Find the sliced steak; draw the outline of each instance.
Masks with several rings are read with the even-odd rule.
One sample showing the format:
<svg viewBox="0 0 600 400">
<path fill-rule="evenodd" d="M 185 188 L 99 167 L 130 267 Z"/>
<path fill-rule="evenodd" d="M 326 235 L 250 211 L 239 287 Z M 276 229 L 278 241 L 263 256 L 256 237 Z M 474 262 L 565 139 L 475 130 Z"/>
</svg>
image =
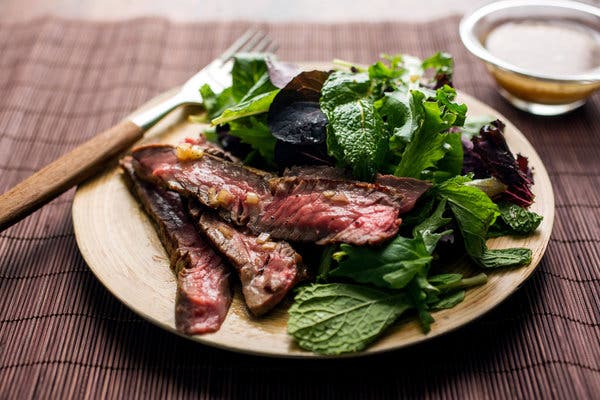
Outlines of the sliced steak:
<svg viewBox="0 0 600 400">
<path fill-rule="evenodd" d="M 134 166 L 139 176 L 189 197 L 196 198 L 203 205 L 217 209 L 222 217 L 239 225 L 246 225 L 255 233 L 267 232 L 275 239 L 298 241 L 314 241 L 320 244 L 343 242 L 359 245 L 380 243 L 396 235 L 401 221 L 398 216 L 403 204 L 403 195 L 398 191 L 381 185 L 347 180 L 289 177 L 268 179 L 270 174 L 215 158 L 206 154 L 196 160 L 184 161 L 178 159 L 174 147 L 166 145 L 156 145 L 137 148 L 133 150 Z"/>
<path fill-rule="evenodd" d="M 393 175 L 385 175 L 377 174 L 375 182 L 378 184 L 392 188 L 403 197 L 402 207 L 400 209 L 400 214 L 407 213 L 413 209 L 415 204 L 420 197 L 432 186 L 429 182 L 413 178 L 405 177 L 397 177 Z"/>
<path fill-rule="evenodd" d="M 301 266 L 302 258 L 287 242 L 276 242 L 269 239 L 267 235 L 255 235 L 233 227 L 220 219 L 210 212 L 203 212 L 198 221 L 198 225 L 203 232 L 217 249 L 236 267 L 242 286 L 243 295 L 249 310 L 256 316 L 262 315 L 277 305 L 297 282 L 305 277 L 305 269 Z"/>
<path fill-rule="evenodd" d="M 255 232 L 270 232 L 272 237 L 292 241 L 311 241 L 321 244 L 341 242 L 359 245 L 376 244 L 395 236 L 402 221 L 397 217 L 402 197 L 389 189 L 375 184 L 352 181 L 340 181 L 321 179 L 306 179 L 295 177 L 285 177 L 270 180 L 273 197 L 272 201 L 265 205 L 262 214 L 248 225 Z"/>
<path fill-rule="evenodd" d="M 206 138 L 204 134 L 200 134 L 198 138 L 186 138 L 184 142 L 185 143 L 190 145 L 199 146 L 202 150 L 211 155 L 231 162 L 240 163 L 241 160 L 222 148 L 216 144 L 209 142 Z"/>
<path fill-rule="evenodd" d="M 229 272 L 223 260 L 200 235 L 185 210 L 181 197 L 178 193 L 164 190 L 138 179 L 133 170 L 131 157 L 125 157 L 121 162 L 125 178 L 131 190 L 139 200 L 157 228 L 162 243 L 169 254 L 171 267 L 177 275 L 177 291 L 175 317 L 177 329 L 186 334 L 198 334 L 217 331 L 226 317 L 232 298 L 229 286 Z"/>
<path fill-rule="evenodd" d="M 266 178 L 271 176 L 265 172 L 249 168 L 206 154 L 199 158 L 186 161 L 178 159 L 175 148 L 168 145 L 150 145 L 133 149 L 134 165 L 137 174 L 143 179 L 152 181 L 168 189 L 176 191 L 185 196 L 197 199 L 201 204 L 213 208 L 218 209 L 222 217 L 239 225 L 246 224 L 250 216 L 259 215 L 262 204 L 271 197 L 269 186 Z"/>
<path fill-rule="evenodd" d="M 315 166 L 311 165 L 303 165 L 301 166 L 293 166 L 288 168 L 284 171 L 283 176 L 294 176 L 304 178 L 319 178 L 333 180 L 350 180 L 351 176 L 347 172 L 342 169 L 329 166 L 319 165 Z"/>
</svg>

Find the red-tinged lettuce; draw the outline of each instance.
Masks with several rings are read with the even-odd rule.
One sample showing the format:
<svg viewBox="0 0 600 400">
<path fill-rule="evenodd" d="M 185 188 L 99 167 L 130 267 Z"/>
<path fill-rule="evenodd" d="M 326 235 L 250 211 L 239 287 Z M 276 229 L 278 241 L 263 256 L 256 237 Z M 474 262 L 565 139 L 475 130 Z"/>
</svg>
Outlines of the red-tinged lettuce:
<svg viewBox="0 0 600 400">
<path fill-rule="evenodd" d="M 504 124 L 497 120 L 482 127 L 478 136 L 474 136 L 470 141 L 463 141 L 464 151 L 463 173 L 473 173 L 475 178 L 484 178 L 492 176 L 507 185 L 507 190 L 500 195 L 500 199 L 525 207 L 529 206 L 533 203 L 534 195 L 531 191 L 533 181 L 531 173 L 527 165 L 527 159 L 519 154 L 516 159 L 510 150 L 503 135 Z"/>
<path fill-rule="evenodd" d="M 333 162 L 327 154 L 327 148 L 326 144 L 327 134 L 326 126 L 328 122 L 327 118 L 320 108 L 319 102 L 323 85 L 329 76 L 328 72 L 314 70 L 302 72 L 296 76 L 283 87 L 273 100 L 270 106 L 268 116 L 268 123 L 271 133 L 277 140 L 275 147 L 275 161 L 281 167 L 306 164 L 325 164 Z"/>
<path fill-rule="evenodd" d="M 275 87 L 282 89 L 296 76 L 301 73 L 302 70 L 297 66 L 293 64 L 277 60 L 275 57 L 267 57 L 266 62 L 268 75 L 271 82 Z"/>
</svg>

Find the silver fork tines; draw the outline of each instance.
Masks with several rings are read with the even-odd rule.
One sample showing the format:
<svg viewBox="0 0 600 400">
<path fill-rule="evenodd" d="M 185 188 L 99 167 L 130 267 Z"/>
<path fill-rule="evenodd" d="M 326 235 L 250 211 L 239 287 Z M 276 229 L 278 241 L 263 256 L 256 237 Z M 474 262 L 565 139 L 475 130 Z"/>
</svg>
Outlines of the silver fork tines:
<svg viewBox="0 0 600 400">
<path fill-rule="evenodd" d="M 274 53 L 278 47 L 265 33 L 254 29 L 250 29 L 245 32 L 227 49 L 216 59 L 189 79 L 176 94 L 162 102 L 146 110 L 131 117 L 131 121 L 146 131 L 168 113 L 178 106 L 192 104 L 201 104 L 202 100 L 199 93 L 199 88 L 205 84 L 209 84 L 216 93 L 231 85 L 231 75 L 232 59 L 236 53 L 247 52 L 267 52 Z"/>
</svg>

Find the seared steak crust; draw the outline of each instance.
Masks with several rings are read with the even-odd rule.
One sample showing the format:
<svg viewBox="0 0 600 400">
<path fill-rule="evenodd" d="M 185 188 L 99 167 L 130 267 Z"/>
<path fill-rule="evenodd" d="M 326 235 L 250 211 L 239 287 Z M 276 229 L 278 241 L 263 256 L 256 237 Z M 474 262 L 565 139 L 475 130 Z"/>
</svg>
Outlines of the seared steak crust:
<svg viewBox="0 0 600 400">
<path fill-rule="evenodd" d="M 187 334 L 198 334 L 217 331 L 226 317 L 232 297 L 229 285 L 229 272 L 222 259 L 199 234 L 185 210 L 181 197 L 178 193 L 165 190 L 142 181 L 134 173 L 131 157 L 125 157 L 121 162 L 125 178 L 132 192 L 139 200 L 156 227 L 160 238 L 170 258 L 170 264 L 177 276 L 177 291 L 175 316 L 177 329 Z"/>
<path fill-rule="evenodd" d="M 397 177 L 393 175 L 385 175 L 377 174 L 375 182 L 381 185 L 386 186 L 392 189 L 401 196 L 403 197 L 402 207 L 400 209 L 400 214 L 406 213 L 412 210 L 418 199 L 432 186 L 429 182 L 413 178 L 405 177 Z"/>
</svg>

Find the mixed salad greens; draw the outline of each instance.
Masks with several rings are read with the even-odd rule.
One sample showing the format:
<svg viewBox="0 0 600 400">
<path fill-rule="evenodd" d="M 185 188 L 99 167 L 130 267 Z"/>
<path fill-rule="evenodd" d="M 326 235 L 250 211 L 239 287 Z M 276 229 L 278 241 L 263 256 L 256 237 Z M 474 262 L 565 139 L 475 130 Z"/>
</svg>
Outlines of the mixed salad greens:
<svg viewBox="0 0 600 400">
<path fill-rule="evenodd" d="M 306 284 L 298 288 L 289 312 L 288 331 L 303 348 L 323 354 L 336 354 L 363 350 L 404 313 L 414 312 L 426 334 L 434 320 L 431 311 L 454 307 L 464 299 L 466 289 L 487 282 L 485 271 L 527 265 L 531 260 L 531 250 L 525 248 L 489 249 L 485 242 L 489 237 L 532 234 L 543 218 L 526 209 L 533 202 L 532 177 L 525 157 L 511 154 L 502 134 L 503 124 L 490 118 L 467 118 L 467 105 L 456 103 L 456 90 L 452 87 L 453 59 L 448 54 L 438 53 L 424 60 L 406 55 L 383 56 L 381 60 L 366 68 L 341 61 L 334 62 L 340 69 L 332 71 L 302 71 L 291 64 L 281 63 L 268 54 L 241 54 L 236 57 L 232 72 L 232 86 L 217 94 L 206 84 L 200 90 L 208 117 L 214 128 L 206 133 L 209 138 L 243 159 L 245 164 L 277 171 L 291 165 L 322 164 L 346 168 L 356 180 L 370 181 L 379 173 L 429 180 L 433 185 L 409 214 L 404 215 L 400 233 L 395 239 L 379 247 L 359 247 L 343 244 L 323 248 L 315 283 Z M 452 271 L 450 265 L 465 254 L 482 272 L 466 277 Z"/>
</svg>

